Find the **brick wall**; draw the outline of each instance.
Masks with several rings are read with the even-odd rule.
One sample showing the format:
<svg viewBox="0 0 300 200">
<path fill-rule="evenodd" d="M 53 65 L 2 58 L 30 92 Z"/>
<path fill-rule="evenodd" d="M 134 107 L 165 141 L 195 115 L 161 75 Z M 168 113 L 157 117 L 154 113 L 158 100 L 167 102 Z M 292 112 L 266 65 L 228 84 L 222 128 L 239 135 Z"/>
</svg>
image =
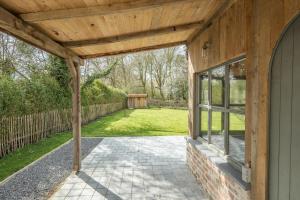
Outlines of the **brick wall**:
<svg viewBox="0 0 300 200">
<path fill-rule="evenodd" d="M 199 183 L 201 184 L 203 188 L 209 195 L 210 199 L 217 200 L 250 200 L 250 191 L 246 191 L 234 178 L 227 174 L 222 171 L 222 170 L 211 160 L 217 158 L 213 155 L 207 157 L 207 152 L 205 153 L 201 152 L 196 146 L 187 140 L 187 163 L 189 167 Z"/>
</svg>

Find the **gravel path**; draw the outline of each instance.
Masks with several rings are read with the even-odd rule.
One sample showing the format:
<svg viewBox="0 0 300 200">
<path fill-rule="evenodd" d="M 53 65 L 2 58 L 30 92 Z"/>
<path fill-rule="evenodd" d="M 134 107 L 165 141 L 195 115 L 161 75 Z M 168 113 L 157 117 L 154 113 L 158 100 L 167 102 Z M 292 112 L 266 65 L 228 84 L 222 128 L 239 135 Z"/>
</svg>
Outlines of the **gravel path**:
<svg viewBox="0 0 300 200">
<path fill-rule="evenodd" d="M 0 185 L 0 200 L 20 200 L 47 199 L 49 193 L 53 192 L 56 186 L 62 182 L 70 175 L 72 167 L 72 154 L 73 140 L 55 151 L 48 155 L 31 166 L 25 170 L 13 177 L 2 185 Z M 101 142 L 102 138 L 82 138 L 82 156 L 84 157 L 90 153 L 94 147 Z"/>
</svg>

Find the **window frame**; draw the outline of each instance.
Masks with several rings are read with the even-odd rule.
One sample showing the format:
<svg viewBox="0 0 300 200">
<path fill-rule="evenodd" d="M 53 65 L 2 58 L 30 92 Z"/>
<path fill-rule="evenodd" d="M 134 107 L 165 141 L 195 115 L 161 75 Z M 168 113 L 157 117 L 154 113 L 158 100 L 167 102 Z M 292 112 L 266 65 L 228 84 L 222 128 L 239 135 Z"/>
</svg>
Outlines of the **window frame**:
<svg viewBox="0 0 300 200">
<path fill-rule="evenodd" d="M 197 126 L 198 134 L 199 138 L 202 142 L 207 143 L 214 149 L 218 151 L 220 155 L 226 156 L 227 161 L 235 168 L 241 171 L 244 164 L 235 159 L 229 155 L 229 121 L 230 113 L 237 114 L 245 115 L 245 109 L 239 110 L 231 106 L 230 101 L 230 65 L 236 63 L 241 62 L 246 60 L 246 56 L 242 56 L 237 58 L 216 66 L 203 71 L 199 72 L 197 78 L 198 83 L 197 86 L 198 87 L 197 92 L 198 92 L 197 97 L 197 109 L 198 117 L 197 123 L 199 123 Z M 212 106 L 212 83 L 211 85 L 212 78 L 212 70 L 225 66 L 223 67 L 225 68 L 224 81 L 225 79 L 224 95 L 224 106 Z M 211 135 L 212 129 L 211 131 L 212 123 L 212 112 L 224 112 L 224 152 L 222 150 L 212 143 Z M 208 104 L 202 104 L 201 101 L 201 80 L 200 76 L 204 73 L 208 73 Z M 205 108 L 207 111 L 208 116 L 207 133 L 207 140 L 202 137 L 200 129 L 201 129 L 201 124 L 200 109 Z M 239 104 L 239 106 L 246 106 L 246 98 L 245 100 L 245 104 Z M 246 152 L 244 152 L 244 157 L 245 159 Z"/>
</svg>

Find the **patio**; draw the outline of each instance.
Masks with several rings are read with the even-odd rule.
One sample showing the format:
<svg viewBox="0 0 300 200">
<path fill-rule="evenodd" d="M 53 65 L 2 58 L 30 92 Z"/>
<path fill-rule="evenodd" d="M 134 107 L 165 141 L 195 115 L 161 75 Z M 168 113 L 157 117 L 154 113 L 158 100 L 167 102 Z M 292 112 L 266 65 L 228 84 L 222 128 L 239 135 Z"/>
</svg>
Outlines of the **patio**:
<svg viewBox="0 0 300 200">
<path fill-rule="evenodd" d="M 198 200 L 207 199 L 205 194 L 188 168 L 186 164 L 186 143 L 183 136 L 169 136 L 165 137 L 124 137 L 106 138 L 100 143 L 95 148 L 82 162 L 82 170 L 76 175 L 74 174 L 68 177 L 58 190 L 54 193 L 50 199 L 56 200 L 61 199 L 154 199 L 193 199 Z"/>
</svg>

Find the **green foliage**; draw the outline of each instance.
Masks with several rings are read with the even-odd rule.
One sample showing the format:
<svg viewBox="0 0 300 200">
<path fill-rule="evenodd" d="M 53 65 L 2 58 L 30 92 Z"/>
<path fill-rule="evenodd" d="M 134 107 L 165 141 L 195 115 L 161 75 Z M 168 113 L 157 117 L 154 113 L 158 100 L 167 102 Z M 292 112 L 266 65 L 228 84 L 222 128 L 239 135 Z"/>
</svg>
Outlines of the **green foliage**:
<svg viewBox="0 0 300 200">
<path fill-rule="evenodd" d="M 6 114 L 15 115 L 22 114 L 24 111 L 24 94 L 19 84 L 13 80 L 13 79 L 8 76 L 6 76 L 2 75 L 1 77 L 0 75 L 0 115 L 8 115 Z"/>
<path fill-rule="evenodd" d="M 86 81 L 83 83 L 82 88 L 84 88 L 92 84 L 96 79 L 100 79 L 105 77 L 110 74 L 114 67 L 117 65 L 118 61 L 117 59 L 116 61 L 108 66 L 108 68 L 102 71 L 100 71 L 97 73 L 93 73 L 92 75 L 88 76 Z"/>
<path fill-rule="evenodd" d="M 59 83 L 49 75 L 42 74 L 40 75 L 33 75 L 30 79 L 15 80 L 7 76 L 0 76 L 0 116 L 13 116 L 47 111 L 55 109 L 64 108 L 70 107 L 71 101 L 70 103 L 71 98 L 70 95 L 66 95 L 64 88 L 60 87 Z"/>
<path fill-rule="evenodd" d="M 14 116 L 40 112 L 44 112 L 57 109 L 70 108 L 71 106 L 71 94 L 69 86 L 67 87 L 62 87 L 60 82 L 56 79 L 58 77 L 53 77 L 48 74 L 33 74 L 29 79 L 24 79 L 16 80 L 4 75 L 0 76 L 0 116 Z M 127 97 L 125 93 L 118 89 L 105 85 L 99 80 L 94 80 L 90 85 L 82 89 L 81 95 L 82 101 L 82 105 L 87 106 L 87 105 L 111 103 L 116 102 L 124 102 Z M 60 79 L 61 81 L 65 81 L 64 79 Z"/>
<path fill-rule="evenodd" d="M 48 75 L 33 75 L 30 81 L 26 80 L 21 81 L 22 89 L 25 93 L 25 105 L 26 113 L 33 113 L 47 111 L 55 109 L 65 108 L 70 107 L 71 103 L 70 101 L 71 99 L 70 95 L 65 95 L 65 88 L 61 87 L 55 79 Z"/>
<path fill-rule="evenodd" d="M 56 109 L 71 108 L 71 97 L 70 80 L 71 80 L 68 68 L 63 60 L 54 56 L 50 56 L 49 59 L 46 73 L 32 73 L 28 79 L 14 79 L 8 74 L 4 75 L 0 75 L 0 116 L 6 116 L 21 115 L 40 112 L 43 112 Z M 85 87 L 82 88 L 82 105 L 88 105 L 117 102 L 123 102 L 126 98 L 126 94 L 118 89 L 107 86 L 97 79 L 93 79 L 89 84 L 84 84 Z"/>
<path fill-rule="evenodd" d="M 0 62 L 0 74 L 11 76 L 16 70 L 13 64 L 11 59 L 7 58 L 3 58 L 5 59 L 1 59 Z"/>
<path fill-rule="evenodd" d="M 71 78 L 68 67 L 67 66 L 64 60 L 64 59 L 54 56 L 50 55 L 48 59 L 48 69 L 50 76 L 54 78 L 59 84 L 62 88 L 64 88 L 66 92 L 71 93 L 70 90 L 69 83 L 70 85 Z"/>
<path fill-rule="evenodd" d="M 121 102 L 125 100 L 126 98 L 126 94 L 122 91 L 116 88 L 111 87 L 104 84 L 98 79 L 96 79 L 90 84 L 83 88 L 81 93 L 82 99 L 82 105 L 86 105 L 101 104 L 116 102 Z"/>
</svg>

